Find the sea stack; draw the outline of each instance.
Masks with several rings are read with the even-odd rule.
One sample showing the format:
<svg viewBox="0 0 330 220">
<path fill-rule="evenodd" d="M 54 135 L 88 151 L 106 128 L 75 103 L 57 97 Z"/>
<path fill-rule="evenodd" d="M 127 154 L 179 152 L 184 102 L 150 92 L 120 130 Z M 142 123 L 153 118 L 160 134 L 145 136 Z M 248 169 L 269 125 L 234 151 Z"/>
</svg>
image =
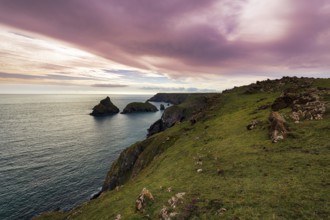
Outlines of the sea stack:
<svg viewBox="0 0 330 220">
<path fill-rule="evenodd" d="M 148 102 L 133 102 L 128 104 L 121 113 L 124 114 L 138 112 L 154 112 L 158 111 L 157 107 L 153 105 L 147 101 Z"/>
<path fill-rule="evenodd" d="M 111 115 L 119 113 L 119 109 L 113 104 L 108 96 L 105 99 L 101 100 L 99 104 L 95 106 L 94 107 L 92 113 L 90 113 L 90 115 L 95 116 L 104 116 Z"/>
</svg>

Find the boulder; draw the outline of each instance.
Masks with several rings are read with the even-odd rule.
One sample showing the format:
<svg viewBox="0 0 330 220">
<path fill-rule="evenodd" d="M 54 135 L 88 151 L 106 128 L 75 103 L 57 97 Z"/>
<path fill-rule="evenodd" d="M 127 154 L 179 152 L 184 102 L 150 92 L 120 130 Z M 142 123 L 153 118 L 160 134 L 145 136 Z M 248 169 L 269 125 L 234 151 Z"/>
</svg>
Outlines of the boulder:
<svg viewBox="0 0 330 220">
<path fill-rule="evenodd" d="M 280 96 L 281 97 L 276 98 L 276 99 L 271 106 L 271 109 L 274 111 L 278 111 L 285 108 L 290 107 L 291 107 L 294 101 L 299 95 L 296 93 L 285 93 Z"/>
<path fill-rule="evenodd" d="M 124 109 L 121 113 L 124 114 L 139 112 L 154 112 L 158 111 L 157 107 L 148 102 L 132 102 L 134 103 L 129 103 Z"/>
<path fill-rule="evenodd" d="M 102 116 L 111 115 L 119 113 L 119 109 L 113 104 L 108 96 L 105 99 L 101 100 L 99 104 L 95 106 L 94 107 L 92 113 L 90 113 L 90 115 L 95 116 Z"/>
<path fill-rule="evenodd" d="M 160 104 L 160 109 L 161 111 L 165 110 L 165 106 L 162 104 Z"/>
<path fill-rule="evenodd" d="M 136 200 L 136 202 L 135 207 L 136 211 L 142 212 L 143 213 L 148 200 L 154 200 L 154 198 L 150 191 L 145 188 L 144 187 Z"/>
<path fill-rule="evenodd" d="M 250 122 L 246 127 L 248 130 L 252 130 L 257 127 L 258 123 L 259 125 L 259 120 L 254 120 Z"/>
<path fill-rule="evenodd" d="M 271 124 L 270 127 L 270 134 L 272 142 L 275 143 L 286 138 L 287 132 L 287 130 L 285 126 L 285 121 L 283 117 L 277 112 L 271 112 L 270 117 L 269 115 L 269 120 Z"/>
</svg>

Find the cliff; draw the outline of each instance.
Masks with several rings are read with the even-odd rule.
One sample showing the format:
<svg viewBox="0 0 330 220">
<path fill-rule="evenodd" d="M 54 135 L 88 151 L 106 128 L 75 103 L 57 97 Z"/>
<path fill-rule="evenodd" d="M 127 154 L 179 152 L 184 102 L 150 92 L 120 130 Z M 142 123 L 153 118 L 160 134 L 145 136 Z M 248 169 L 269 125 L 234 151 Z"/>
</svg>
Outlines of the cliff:
<svg viewBox="0 0 330 220">
<path fill-rule="evenodd" d="M 208 93 L 210 94 L 189 94 L 185 99 L 185 101 L 180 104 L 169 107 L 164 110 L 162 117 L 150 126 L 147 136 L 149 137 L 155 134 L 165 130 L 171 127 L 176 124 L 187 120 L 193 123 L 200 118 L 203 114 L 204 109 L 213 101 L 213 99 L 217 94 Z M 166 97 L 173 99 L 179 96 L 176 94 L 166 94 Z"/>
<path fill-rule="evenodd" d="M 330 206 L 326 201 L 330 201 L 328 182 L 330 178 L 329 160 L 330 154 L 329 140 L 330 120 L 330 79 L 285 78 L 278 80 L 270 80 L 228 90 L 220 94 L 200 94 L 192 95 L 183 102 L 175 106 L 162 117 L 168 123 L 173 122 L 172 126 L 151 136 L 143 141 L 137 143 L 123 151 L 117 161 L 113 163 L 106 177 L 100 197 L 76 208 L 68 212 L 55 212 L 43 214 L 40 219 L 184 219 L 327 219 L 330 214 Z M 282 100 L 287 100 L 286 95 L 293 98 L 284 105 L 276 105 Z"/>
<path fill-rule="evenodd" d="M 95 116 L 103 116 L 115 114 L 119 113 L 119 109 L 113 104 L 108 96 L 105 99 L 101 100 L 99 104 L 95 106 L 94 107 L 92 113 L 90 113 L 90 115 Z"/>
<path fill-rule="evenodd" d="M 154 112 L 158 111 L 157 107 L 153 105 L 147 101 L 148 102 L 136 102 L 130 103 L 125 107 L 121 113 L 124 114 L 139 112 Z"/>
</svg>

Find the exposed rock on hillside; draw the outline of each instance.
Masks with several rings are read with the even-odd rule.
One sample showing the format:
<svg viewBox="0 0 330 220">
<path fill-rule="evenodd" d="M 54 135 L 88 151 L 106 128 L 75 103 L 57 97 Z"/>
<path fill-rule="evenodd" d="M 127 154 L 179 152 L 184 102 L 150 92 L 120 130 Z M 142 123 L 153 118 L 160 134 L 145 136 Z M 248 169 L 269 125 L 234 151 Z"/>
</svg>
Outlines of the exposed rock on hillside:
<svg viewBox="0 0 330 220">
<path fill-rule="evenodd" d="M 121 113 L 124 114 L 138 112 L 154 112 L 158 111 L 157 107 L 148 102 L 142 103 L 144 102 L 132 102 L 134 103 L 129 103 L 124 109 Z"/>
<path fill-rule="evenodd" d="M 119 113 L 119 109 L 113 104 L 108 96 L 105 99 L 101 100 L 99 104 L 94 107 L 92 113 L 90 113 L 90 115 L 95 116 L 103 116 L 115 114 Z"/>
<path fill-rule="evenodd" d="M 269 120 L 271 124 L 270 127 L 270 134 L 272 142 L 275 143 L 286 138 L 287 133 L 287 129 L 285 127 L 285 121 L 283 117 L 277 112 L 271 112 L 270 117 L 269 115 Z"/>
<path fill-rule="evenodd" d="M 296 122 L 307 119 L 310 120 L 317 120 L 322 119 L 324 114 L 326 111 L 326 107 L 325 102 L 321 101 L 317 90 L 313 90 L 315 91 L 309 91 L 308 93 L 300 94 L 300 95 L 297 99 L 293 101 L 291 118 Z"/>
<path fill-rule="evenodd" d="M 154 198 L 150 191 L 145 188 L 144 187 L 136 200 L 135 209 L 135 210 L 140 212 L 143 213 L 144 211 L 145 206 L 146 206 L 148 201 L 150 200 L 154 200 Z"/>
<path fill-rule="evenodd" d="M 309 88 L 309 89 L 297 91 L 293 91 L 292 89 L 287 89 L 281 96 L 277 98 L 271 106 L 272 110 L 277 111 L 289 107 L 293 110 L 290 116 L 295 122 L 299 122 L 301 120 L 306 120 L 304 119 L 313 120 L 318 120 L 323 118 L 323 115 L 326 111 L 326 106 L 325 102 L 321 100 L 321 96 L 327 95 L 329 92 L 326 90 L 321 90 L 314 88 Z"/>
<path fill-rule="evenodd" d="M 259 120 L 254 120 L 248 124 L 247 127 L 248 130 L 252 130 L 255 129 L 260 122 Z"/>
<path fill-rule="evenodd" d="M 286 88 L 293 88 L 300 89 L 309 88 L 312 84 L 314 79 L 310 78 L 306 78 L 290 77 L 282 77 L 284 78 L 274 80 L 258 81 L 246 87 L 246 91 L 243 93 L 248 94 L 252 94 L 260 92 L 269 92 L 282 91 Z"/>
</svg>

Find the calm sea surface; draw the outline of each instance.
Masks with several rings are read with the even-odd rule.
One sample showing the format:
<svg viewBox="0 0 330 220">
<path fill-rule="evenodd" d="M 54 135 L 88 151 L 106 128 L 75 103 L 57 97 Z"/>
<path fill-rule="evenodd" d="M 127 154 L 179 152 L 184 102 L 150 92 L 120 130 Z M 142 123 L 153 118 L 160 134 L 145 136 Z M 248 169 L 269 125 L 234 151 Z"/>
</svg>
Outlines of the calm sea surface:
<svg viewBox="0 0 330 220">
<path fill-rule="evenodd" d="M 0 95 L 0 219 L 29 219 L 38 213 L 59 208 L 66 210 L 89 200 L 90 196 L 100 190 L 106 174 L 112 163 L 119 155 L 122 150 L 131 144 L 145 137 L 147 128 L 155 121 L 161 117 L 161 112 L 151 113 L 138 113 L 127 115 L 118 114 L 113 116 L 99 118 L 95 118 L 89 115 L 93 106 L 97 104 L 106 95 Z M 122 110 L 129 102 L 146 100 L 151 96 L 110 95 L 112 102 Z M 155 104 L 159 109 L 159 103 Z"/>
</svg>

